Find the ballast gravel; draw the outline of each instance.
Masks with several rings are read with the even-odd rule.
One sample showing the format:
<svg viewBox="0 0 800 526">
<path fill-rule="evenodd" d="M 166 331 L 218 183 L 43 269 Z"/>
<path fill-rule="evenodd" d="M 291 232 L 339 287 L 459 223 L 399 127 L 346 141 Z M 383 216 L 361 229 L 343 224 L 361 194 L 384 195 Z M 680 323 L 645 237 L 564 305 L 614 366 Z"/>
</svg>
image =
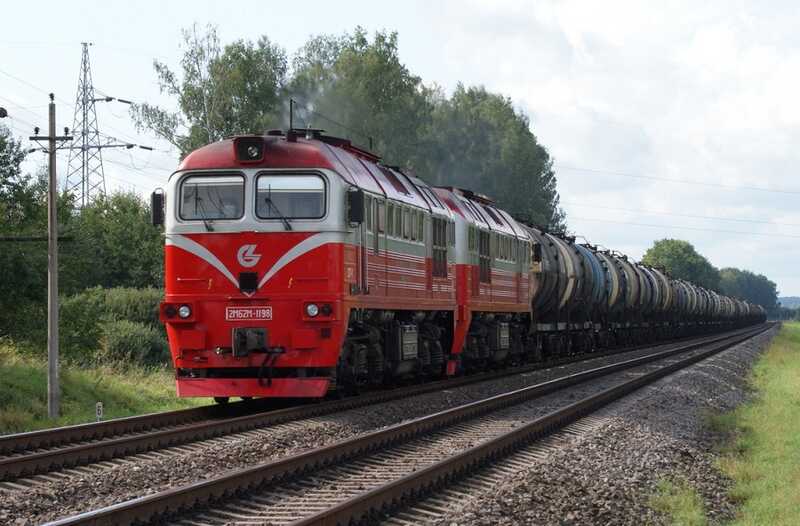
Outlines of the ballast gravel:
<svg viewBox="0 0 800 526">
<path fill-rule="evenodd" d="M 315 418 L 282 424 L 259 430 L 217 438 L 143 454 L 103 464 L 104 467 L 79 468 L 81 474 L 62 472 L 48 475 L 51 481 L 38 483 L 23 490 L 0 490 L 0 523 L 19 525 L 39 524 L 150 494 L 169 488 L 217 476 L 229 470 L 242 468 L 336 442 L 369 431 L 511 390 L 602 365 L 651 353 L 658 348 L 610 356 L 456 388 L 447 391 L 426 394 Z M 555 485 L 546 493 L 555 495 L 558 491 Z M 484 522 L 476 517 L 480 524 L 494 524 L 491 520 Z"/>
<path fill-rule="evenodd" d="M 698 364 L 668 377 L 604 409 L 596 415 L 607 421 L 589 436 L 579 436 L 514 476 L 512 480 L 503 480 L 488 492 L 471 499 L 452 515 L 437 521 L 437 526 L 510 525 L 584 525 L 588 524 L 617 525 L 668 524 L 670 518 L 650 507 L 660 480 L 689 485 L 700 494 L 709 524 L 720 524 L 734 518 L 737 506 L 727 494 L 732 482 L 716 468 L 720 436 L 708 427 L 708 415 L 731 410 L 748 398 L 747 376 L 753 362 L 776 334 L 777 327 Z"/>
</svg>

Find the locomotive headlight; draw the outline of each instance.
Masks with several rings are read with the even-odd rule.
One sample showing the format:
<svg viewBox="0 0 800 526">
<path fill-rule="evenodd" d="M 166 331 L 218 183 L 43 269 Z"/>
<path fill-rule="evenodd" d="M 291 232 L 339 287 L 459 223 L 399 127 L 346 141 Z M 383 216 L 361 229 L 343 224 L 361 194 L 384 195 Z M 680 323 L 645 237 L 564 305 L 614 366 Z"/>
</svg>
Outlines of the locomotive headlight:
<svg viewBox="0 0 800 526">
<path fill-rule="evenodd" d="M 319 308 L 316 304 L 312 303 L 311 304 L 307 304 L 305 310 L 306 310 L 306 314 L 310 317 L 316 317 L 319 313 Z"/>
<path fill-rule="evenodd" d="M 260 157 L 260 151 L 258 147 L 254 145 L 252 145 L 247 147 L 247 154 L 250 159 L 256 159 Z"/>
<path fill-rule="evenodd" d="M 192 313 L 191 308 L 187 305 L 181 305 L 178 310 L 178 314 L 180 318 L 185 319 L 190 317 Z"/>
</svg>

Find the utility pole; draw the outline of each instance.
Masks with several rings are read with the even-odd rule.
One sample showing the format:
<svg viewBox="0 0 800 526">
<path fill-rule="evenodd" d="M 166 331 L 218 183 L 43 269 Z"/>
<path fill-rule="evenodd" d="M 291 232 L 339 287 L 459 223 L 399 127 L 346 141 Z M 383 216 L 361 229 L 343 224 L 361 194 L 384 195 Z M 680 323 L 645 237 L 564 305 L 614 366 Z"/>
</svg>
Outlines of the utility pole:
<svg viewBox="0 0 800 526">
<path fill-rule="evenodd" d="M 58 227 L 57 212 L 57 196 L 56 158 L 57 142 L 71 141 L 66 127 L 64 136 L 56 136 L 56 111 L 53 94 L 51 92 L 49 108 L 49 132 L 47 136 L 38 136 L 38 128 L 34 129 L 37 135 L 28 138 L 33 141 L 48 141 L 47 151 L 49 155 L 48 215 L 48 310 L 47 325 L 48 335 L 47 339 L 48 351 L 48 416 L 53 419 L 58 418 L 60 410 L 59 362 L 58 291 L 58 256 L 57 231 Z"/>
</svg>

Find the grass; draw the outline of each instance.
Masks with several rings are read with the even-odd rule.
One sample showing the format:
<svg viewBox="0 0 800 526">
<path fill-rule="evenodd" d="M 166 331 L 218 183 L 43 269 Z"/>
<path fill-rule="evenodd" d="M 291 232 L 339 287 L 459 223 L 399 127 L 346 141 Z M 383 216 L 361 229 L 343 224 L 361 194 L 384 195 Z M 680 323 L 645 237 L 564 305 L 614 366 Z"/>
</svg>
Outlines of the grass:
<svg viewBox="0 0 800 526">
<path fill-rule="evenodd" d="M 104 405 L 105 419 L 187 407 L 207 402 L 202 399 L 180 399 L 176 397 L 173 372 L 167 368 L 141 368 L 129 367 L 124 370 L 118 370 L 111 367 L 91 367 L 61 366 L 61 418 L 53 422 L 47 418 L 47 390 L 46 362 L 23 352 L 11 341 L 0 339 L 0 435 L 61 425 L 90 422 L 95 420 L 95 403 L 101 401 Z"/>
<path fill-rule="evenodd" d="M 732 496 L 742 504 L 735 525 L 800 525 L 800 323 L 785 323 L 768 349 L 755 365 L 752 375 L 752 384 L 756 391 L 755 398 L 728 415 L 723 415 L 715 424 L 732 432 L 719 465 L 734 481 Z"/>
<path fill-rule="evenodd" d="M 672 524 L 682 526 L 703 526 L 707 525 L 705 509 L 702 498 L 692 486 L 687 481 L 677 481 L 663 480 L 658 483 L 656 495 L 651 498 L 650 504 L 652 508 L 665 514 L 669 517 Z"/>
<path fill-rule="evenodd" d="M 750 379 L 755 395 L 751 401 L 731 412 L 705 415 L 705 421 L 710 431 L 721 437 L 719 467 L 734 481 L 730 496 L 740 504 L 740 510 L 733 524 L 737 526 L 774 525 L 800 525 L 800 322 L 785 322 L 781 330 L 754 366 Z M 702 498 L 688 482 L 662 480 L 650 502 L 652 508 L 666 514 L 672 524 L 690 526 L 707 525 L 707 520 Z"/>
</svg>

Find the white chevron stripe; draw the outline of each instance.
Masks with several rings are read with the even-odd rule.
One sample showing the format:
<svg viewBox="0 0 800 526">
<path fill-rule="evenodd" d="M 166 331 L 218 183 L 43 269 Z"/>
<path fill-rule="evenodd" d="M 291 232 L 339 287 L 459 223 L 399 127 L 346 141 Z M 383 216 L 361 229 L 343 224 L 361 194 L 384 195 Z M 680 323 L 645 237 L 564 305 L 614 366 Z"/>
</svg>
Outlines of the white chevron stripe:
<svg viewBox="0 0 800 526">
<path fill-rule="evenodd" d="M 341 239 L 341 234 L 334 232 L 320 232 L 305 239 L 283 254 L 262 278 L 258 286 L 260 288 L 273 276 L 286 265 L 301 255 L 325 244 L 337 241 Z"/>
<path fill-rule="evenodd" d="M 192 254 L 205 261 L 214 267 L 228 279 L 238 288 L 239 284 L 232 274 L 218 258 L 205 247 L 188 237 L 178 234 L 167 234 L 165 244 L 175 246 Z"/>
<path fill-rule="evenodd" d="M 258 285 L 259 289 L 273 276 L 290 262 L 307 252 L 322 245 L 340 240 L 342 235 L 334 232 L 321 232 L 312 235 L 299 243 L 282 255 L 262 278 Z M 214 267 L 238 288 L 239 284 L 235 277 L 219 259 L 205 247 L 188 237 L 178 234 L 166 234 L 166 244 L 178 247 L 198 257 Z"/>
</svg>

